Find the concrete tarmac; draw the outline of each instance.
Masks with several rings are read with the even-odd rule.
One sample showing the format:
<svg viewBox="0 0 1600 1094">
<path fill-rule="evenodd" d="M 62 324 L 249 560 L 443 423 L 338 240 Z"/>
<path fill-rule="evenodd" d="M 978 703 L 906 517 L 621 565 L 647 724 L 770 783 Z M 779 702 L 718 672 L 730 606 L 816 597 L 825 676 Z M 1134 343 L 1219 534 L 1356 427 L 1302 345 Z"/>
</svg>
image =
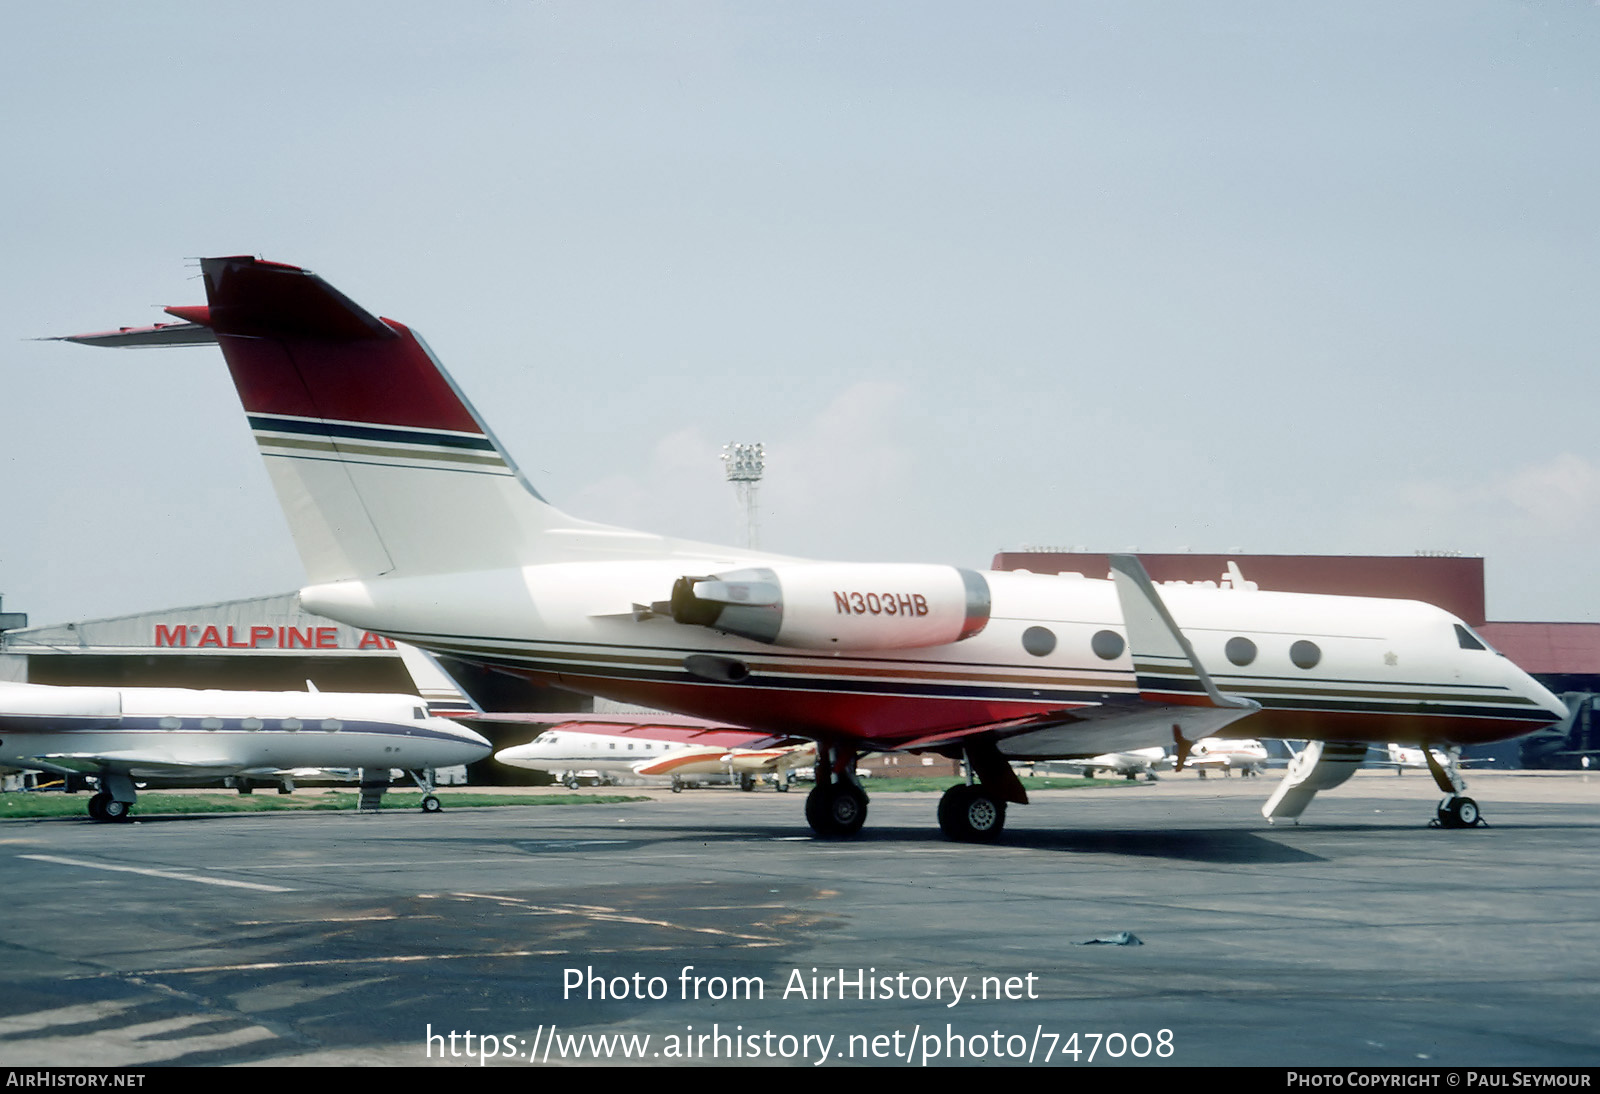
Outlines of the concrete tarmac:
<svg viewBox="0 0 1600 1094">
<path fill-rule="evenodd" d="M 492 1046 L 495 1064 L 693 1063 L 1184 1065 L 1593 1065 L 1600 1039 L 1596 917 L 1600 880 L 1600 774 L 1469 774 L 1490 827 L 1450 832 L 1426 827 L 1439 794 L 1426 776 L 1365 772 L 1344 787 L 1318 796 L 1299 826 L 1270 828 L 1258 815 L 1272 779 L 1174 777 L 1111 789 L 1045 792 L 1012 813 L 1001 845 L 952 845 L 936 831 L 936 794 L 873 793 L 867 828 L 853 841 L 814 841 L 802 820 L 803 793 L 699 791 L 625 805 L 472 809 L 368 815 L 316 813 L 149 817 L 122 826 L 72 819 L 0 822 L 0 873 L 6 897 L 0 939 L 0 1065 L 283 1064 L 473 1065 Z M 1143 945 L 1082 944 L 1126 931 Z"/>
</svg>

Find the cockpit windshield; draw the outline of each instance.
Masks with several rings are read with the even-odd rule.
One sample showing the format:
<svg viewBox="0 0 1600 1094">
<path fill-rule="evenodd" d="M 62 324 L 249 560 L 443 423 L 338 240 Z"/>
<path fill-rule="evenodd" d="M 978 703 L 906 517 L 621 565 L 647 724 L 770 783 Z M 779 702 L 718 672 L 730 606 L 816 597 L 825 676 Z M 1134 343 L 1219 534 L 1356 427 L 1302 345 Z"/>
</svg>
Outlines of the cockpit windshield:
<svg viewBox="0 0 1600 1094">
<path fill-rule="evenodd" d="M 1459 646 L 1465 650 L 1472 650 L 1485 651 L 1498 654 L 1499 651 L 1495 650 L 1470 628 L 1463 624 L 1457 623 L 1454 627 Z"/>
</svg>

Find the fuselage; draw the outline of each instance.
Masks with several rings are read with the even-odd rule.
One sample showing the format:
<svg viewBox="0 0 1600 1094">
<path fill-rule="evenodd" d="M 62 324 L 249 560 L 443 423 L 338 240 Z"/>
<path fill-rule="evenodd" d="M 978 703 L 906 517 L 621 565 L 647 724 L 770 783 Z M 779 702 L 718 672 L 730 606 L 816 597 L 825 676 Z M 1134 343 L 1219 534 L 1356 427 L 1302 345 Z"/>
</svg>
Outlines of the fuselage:
<svg viewBox="0 0 1600 1094">
<path fill-rule="evenodd" d="M 1202 769 L 1213 768 L 1225 770 L 1243 769 L 1247 771 L 1255 771 L 1264 767 L 1269 759 L 1267 748 L 1257 739 L 1205 738 L 1195 743 L 1185 763 L 1186 768 Z"/>
<path fill-rule="evenodd" d="M 849 652 L 786 648 L 691 625 L 635 607 L 660 603 L 677 578 L 750 564 L 731 552 L 722 558 L 557 563 L 443 575 L 330 583 L 303 590 L 305 606 L 321 614 L 567 689 L 746 725 L 768 732 L 889 747 L 960 727 L 1042 717 L 1086 706 L 1138 702 L 1140 690 L 1113 584 L 1102 579 L 1003 572 L 984 573 L 992 602 L 987 625 L 971 638 L 930 647 Z M 1228 728 L 1228 736 L 1472 744 L 1517 736 L 1565 715 L 1559 699 L 1473 636 L 1453 615 L 1421 602 L 1175 586 L 1162 590 L 1168 607 L 1221 691 L 1261 703 L 1261 709 Z M 1162 743 L 1148 730 L 1103 732 L 1064 725 L 1020 733 L 1011 754 L 1085 755 Z M 1167 701 L 1181 701 L 1194 684 L 1175 676 L 1161 682 Z"/>
</svg>

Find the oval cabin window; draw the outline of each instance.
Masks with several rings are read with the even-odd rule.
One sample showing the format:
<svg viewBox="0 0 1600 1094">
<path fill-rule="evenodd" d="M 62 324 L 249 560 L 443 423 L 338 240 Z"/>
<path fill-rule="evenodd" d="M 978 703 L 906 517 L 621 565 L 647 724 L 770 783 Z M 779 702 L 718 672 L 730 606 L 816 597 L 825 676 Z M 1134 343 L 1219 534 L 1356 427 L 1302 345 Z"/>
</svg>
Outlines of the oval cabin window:
<svg viewBox="0 0 1600 1094">
<path fill-rule="evenodd" d="M 1032 655 L 1040 657 L 1046 656 L 1055 650 L 1057 642 L 1056 638 L 1052 631 L 1043 627 L 1036 626 L 1025 629 L 1021 639 L 1024 650 Z"/>
<path fill-rule="evenodd" d="M 1322 655 L 1320 649 L 1315 643 L 1305 640 L 1295 642 L 1290 648 L 1290 659 L 1299 668 L 1308 670 L 1316 666 L 1320 661 Z"/>
<path fill-rule="evenodd" d="M 1122 636 L 1113 630 L 1100 630 L 1093 635 L 1091 641 L 1091 649 L 1095 655 L 1104 660 L 1114 660 L 1120 657 L 1126 648 L 1126 643 Z"/>
</svg>

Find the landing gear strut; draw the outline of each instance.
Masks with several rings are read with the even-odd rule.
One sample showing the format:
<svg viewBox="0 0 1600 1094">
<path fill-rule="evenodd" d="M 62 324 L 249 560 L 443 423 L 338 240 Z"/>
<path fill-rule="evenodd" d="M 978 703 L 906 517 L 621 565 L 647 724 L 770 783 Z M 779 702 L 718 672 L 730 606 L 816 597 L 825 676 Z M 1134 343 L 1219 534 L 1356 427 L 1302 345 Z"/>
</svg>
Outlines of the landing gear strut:
<svg viewBox="0 0 1600 1094">
<path fill-rule="evenodd" d="M 1462 793 L 1467 785 L 1460 775 L 1455 761 L 1458 750 L 1451 750 L 1448 766 L 1441 764 L 1426 741 L 1422 743 L 1422 749 L 1428 768 L 1436 783 L 1447 795 L 1438 805 L 1435 818 L 1429 823 L 1431 827 L 1454 829 L 1476 827 L 1486 825 L 1476 802 Z"/>
<path fill-rule="evenodd" d="M 854 770 L 857 756 L 854 749 L 819 743 L 815 786 L 806 798 L 805 811 L 807 822 L 819 837 L 843 837 L 855 835 L 865 823 L 868 810 L 868 797 L 856 778 Z"/>
<path fill-rule="evenodd" d="M 417 786 L 422 790 L 424 795 L 421 801 L 421 811 L 427 814 L 438 813 L 442 811 L 442 804 L 440 800 L 434 793 L 434 769 L 413 769 L 406 772 Z"/>
</svg>

